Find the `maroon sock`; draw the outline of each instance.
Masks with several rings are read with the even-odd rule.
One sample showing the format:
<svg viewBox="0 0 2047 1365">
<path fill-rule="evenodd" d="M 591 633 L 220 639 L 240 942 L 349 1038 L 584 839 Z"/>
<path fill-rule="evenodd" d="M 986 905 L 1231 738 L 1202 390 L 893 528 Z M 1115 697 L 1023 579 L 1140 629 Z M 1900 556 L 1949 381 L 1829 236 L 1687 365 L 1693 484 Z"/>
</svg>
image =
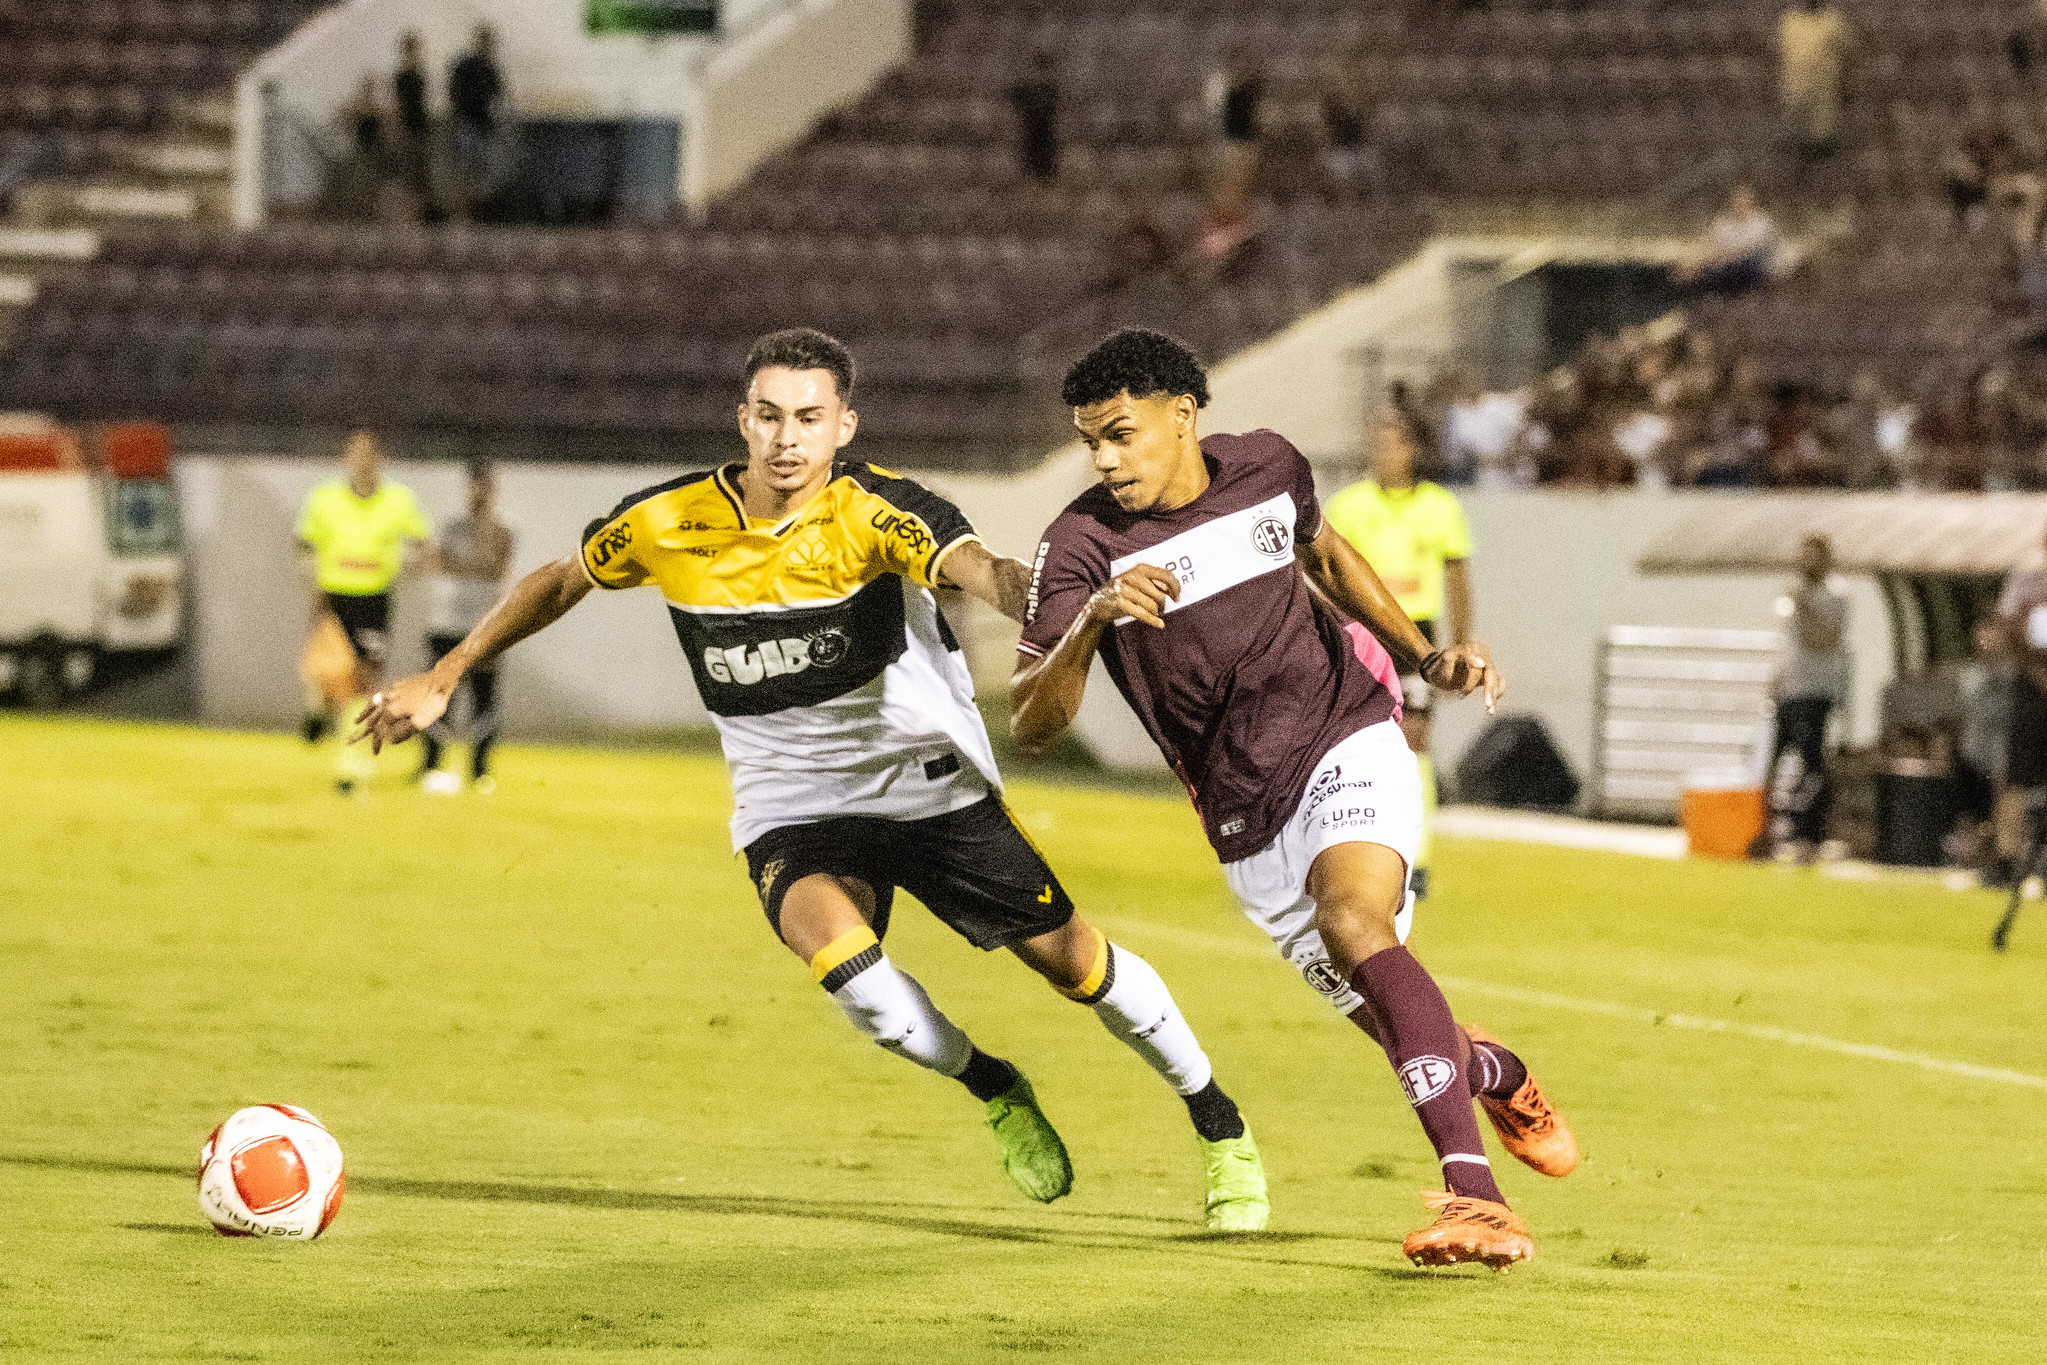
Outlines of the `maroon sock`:
<svg viewBox="0 0 2047 1365">
<path fill-rule="evenodd" d="M 1498 1043 L 1473 1041 L 1471 1045 L 1471 1057 L 1468 1080 L 1474 1098 L 1482 1094 L 1499 1099 L 1509 1099 L 1528 1078 L 1527 1068 L 1516 1055 Z"/>
<path fill-rule="evenodd" d="M 1402 946 L 1376 953 L 1355 968 L 1349 983 L 1371 1004 L 1396 1072 L 1443 1167 L 1445 1182 L 1454 1195 L 1504 1203 L 1484 1154 L 1469 1083 L 1458 1071 L 1469 1044 L 1438 987 L 1417 960 Z"/>
</svg>

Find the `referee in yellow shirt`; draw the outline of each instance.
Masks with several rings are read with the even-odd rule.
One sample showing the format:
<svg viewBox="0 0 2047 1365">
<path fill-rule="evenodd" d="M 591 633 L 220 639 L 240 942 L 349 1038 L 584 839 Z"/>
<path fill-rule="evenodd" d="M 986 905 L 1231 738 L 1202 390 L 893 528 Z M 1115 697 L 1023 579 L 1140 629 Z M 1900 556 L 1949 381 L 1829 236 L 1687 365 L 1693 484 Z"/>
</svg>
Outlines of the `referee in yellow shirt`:
<svg viewBox="0 0 2047 1365">
<path fill-rule="evenodd" d="M 409 487 L 381 478 L 381 449 L 375 434 L 357 430 L 345 447 L 345 476 L 314 488 L 304 501 L 297 526 L 301 566 L 315 595 L 314 620 L 329 616 L 338 621 L 357 657 L 354 690 L 365 697 L 377 686 L 388 656 L 390 588 L 404 567 L 407 542 L 428 542 L 434 530 Z M 362 749 L 343 742 L 337 766 L 337 790 L 348 795 L 368 774 L 369 757 Z M 310 700 L 304 735 L 315 744 L 333 722 L 322 701 Z M 360 709 L 360 699 L 343 708 L 346 716 Z"/>
<path fill-rule="evenodd" d="M 1470 644 L 1472 629 L 1472 602 L 1468 563 L 1472 548 L 1468 525 L 1456 496 L 1438 484 L 1414 479 L 1417 440 L 1409 421 L 1396 415 L 1380 426 L 1373 449 L 1373 476 L 1349 486 L 1324 503 L 1325 517 L 1361 553 L 1435 648 Z M 1429 755 L 1431 690 L 1418 674 L 1402 677 L 1404 701 L 1403 731 L 1420 764 L 1424 785 L 1425 823 L 1411 882 L 1417 897 L 1426 895 L 1437 778 Z"/>
</svg>

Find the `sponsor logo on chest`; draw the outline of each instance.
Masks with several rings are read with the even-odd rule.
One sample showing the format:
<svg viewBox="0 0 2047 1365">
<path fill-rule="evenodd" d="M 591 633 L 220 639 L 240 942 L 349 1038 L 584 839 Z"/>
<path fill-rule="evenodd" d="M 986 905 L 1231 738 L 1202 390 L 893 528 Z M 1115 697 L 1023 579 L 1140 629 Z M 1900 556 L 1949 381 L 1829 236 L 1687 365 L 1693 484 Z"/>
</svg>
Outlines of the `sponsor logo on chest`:
<svg viewBox="0 0 2047 1365">
<path fill-rule="evenodd" d="M 1169 614 L 1293 564 L 1295 557 L 1293 536 L 1297 513 L 1291 494 L 1283 493 L 1264 502 L 1213 519 L 1147 549 L 1115 559 L 1109 567 L 1112 577 L 1140 564 L 1151 564 L 1174 574 L 1182 585 L 1181 597 L 1167 606 Z"/>
<path fill-rule="evenodd" d="M 845 631 L 837 627 L 829 627 L 805 636 L 765 640 L 753 645 L 705 648 L 703 656 L 705 673 L 716 682 L 748 686 L 771 679 L 803 672 L 811 668 L 830 669 L 846 658 L 851 642 Z"/>
</svg>

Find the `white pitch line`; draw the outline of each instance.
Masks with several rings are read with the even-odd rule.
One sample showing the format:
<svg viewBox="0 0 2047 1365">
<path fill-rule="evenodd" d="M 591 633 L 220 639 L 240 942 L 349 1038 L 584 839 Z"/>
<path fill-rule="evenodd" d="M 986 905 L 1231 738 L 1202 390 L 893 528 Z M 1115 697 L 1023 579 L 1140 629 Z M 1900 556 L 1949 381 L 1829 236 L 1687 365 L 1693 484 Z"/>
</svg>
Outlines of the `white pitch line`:
<svg viewBox="0 0 2047 1365">
<path fill-rule="evenodd" d="M 1983 1080 L 2047 1090 L 2047 1077 L 1779 1028 L 1653 1010 L 1612 1002 L 1591 1000 L 1440 975 L 1436 980 L 1448 989 L 1550 1008 L 1694 1031 L 1731 1034 Z M 1216 950 L 1265 957 L 1274 956 L 1258 945 L 1199 931 L 1134 919 L 1097 920 L 1104 927 L 1171 938 Z"/>
</svg>

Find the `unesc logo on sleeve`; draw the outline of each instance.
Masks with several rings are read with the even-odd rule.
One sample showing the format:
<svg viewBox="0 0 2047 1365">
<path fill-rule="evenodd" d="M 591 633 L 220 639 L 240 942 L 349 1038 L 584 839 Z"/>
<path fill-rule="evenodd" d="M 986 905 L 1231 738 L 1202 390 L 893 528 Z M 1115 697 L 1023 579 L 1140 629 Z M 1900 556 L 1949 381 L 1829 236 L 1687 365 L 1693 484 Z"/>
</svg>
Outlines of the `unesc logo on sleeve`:
<svg viewBox="0 0 2047 1365">
<path fill-rule="evenodd" d="M 631 526 L 628 522 L 620 521 L 603 531 L 591 544 L 589 552 L 590 562 L 597 568 L 605 568 L 630 546 L 632 538 Z"/>
</svg>

